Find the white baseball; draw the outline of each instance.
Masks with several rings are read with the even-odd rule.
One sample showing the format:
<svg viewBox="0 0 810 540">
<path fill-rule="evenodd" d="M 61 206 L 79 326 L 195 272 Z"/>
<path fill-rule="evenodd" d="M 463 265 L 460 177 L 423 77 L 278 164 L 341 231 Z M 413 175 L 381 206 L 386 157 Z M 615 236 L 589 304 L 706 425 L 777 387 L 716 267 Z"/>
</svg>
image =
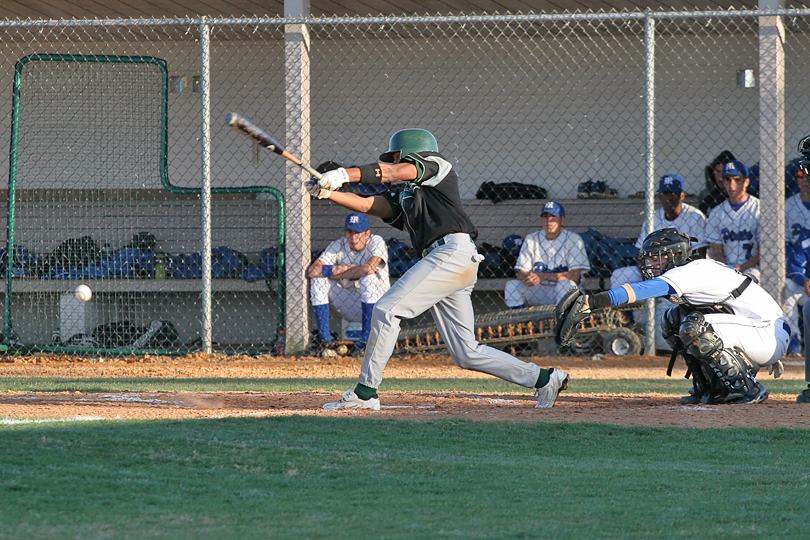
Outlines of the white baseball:
<svg viewBox="0 0 810 540">
<path fill-rule="evenodd" d="M 74 293 L 76 298 L 84 302 L 88 301 L 92 298 L 93 294 L 92 290 L 89 286 L 85 284 L 81 284 L 76 287 Z"/>
</svg>

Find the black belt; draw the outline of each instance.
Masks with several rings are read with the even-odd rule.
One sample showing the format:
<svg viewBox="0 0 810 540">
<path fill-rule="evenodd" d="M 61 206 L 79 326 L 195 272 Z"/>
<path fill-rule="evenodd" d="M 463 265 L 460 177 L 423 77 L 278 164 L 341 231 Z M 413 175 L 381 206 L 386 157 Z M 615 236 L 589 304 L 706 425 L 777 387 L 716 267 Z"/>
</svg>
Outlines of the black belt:
<svg viewBox="0 0 810 540">
<path fill-rule="evenodd" d="M 446 237 L 442 237 L 431 244 L 426 248 L 422 252 L 422 257 L 425 257 L 435 249 L 448 243 L 447 242 Z M 471 237 L 468 237 L 473 244 L 475 244 Z M 456 234 L 455 232 L 450 234 Z"/>
</svg>

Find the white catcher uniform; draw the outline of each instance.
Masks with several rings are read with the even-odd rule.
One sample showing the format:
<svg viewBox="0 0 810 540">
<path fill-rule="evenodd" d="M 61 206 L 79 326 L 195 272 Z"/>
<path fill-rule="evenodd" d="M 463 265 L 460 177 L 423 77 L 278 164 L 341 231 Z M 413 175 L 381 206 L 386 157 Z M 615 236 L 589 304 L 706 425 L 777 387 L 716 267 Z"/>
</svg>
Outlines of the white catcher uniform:
<svg viewBox="0 0 810 540">
<path fill-rule="evenodd" d="M 352 250 L 347 239 L 343 237 L 330 243 L 317 259 L 325 265 L 362 265 L 373 256 L 380 257 L 383 262 L 377 266 L 375 273 L 356 280 L 336 280 L 324 277 L 311 278 L 310 289 L 310 298 L 313 306 L 330 304 L 346 319 L 353 322 L 360 322 L 362 317 L 361 303 L 374 304 L 390 287 L 387 246 L 381 236 L 372 234 L 363 250 L 357 251 Z"/>
<path fill-rule="evenodd" d="M 701 259 L 669 270 L 657 278 L 663 280 L 674 290 L 673 301 L 678 303 L 683 302 L 696 306 L 724 304 L 733 310 L 733 314 L 721 313 L 706 314 L 705 319 L 721 339 L 725 348 L 737 347 L 744 351 L 750 360 L 761 367 L 776 363 L 787 351 L 790 335 L 788 322 L 780 306 L 765 290 L 753 282 L 736 298 L 731 298 L 731 292 L 741 284 L 745 277 L 726 265 L 709 259 Z"/>
<path fill-rule="evenodd" d="M 711 244 L 722 244 L 727 265 L 735 267 L 740 265 L 750 258 L 758 253 L 760 222 L 760 200 L 750 195 L 738 210 L 734 210 L 728 200 L 711 210 L 708 217 L 707 234 L 707 241 Z M 758 267 L 754 267 L 745 272 L 758 281 L 760 276 Z"/>
<path fill-rule="evenodd" d="M 706 235 L 706 216 L 698 209 L 686 203 L 682 203 L 682 212 L 672 221 L 666 219 L 663 207 L 658 209 L 654 212 L 654 223 L 652 231 L 668 228 L 676 228 L 678 231 L 697 239 L 692 248 L 699 249 L 707 246 Z M 642 281 L 642 276 L 638 267 L 634 265 L 615 269 L 611 275 L 611 286 L 615 287 L 627 283 L 636 283 Z M 648 233 L 646 227 L 642 224 L 639 236 L 635 244 L 636 248 L 641 248 L 644 239 Z"/>
<path fill-rule="evenodd" d="M 528 234 L 524 240 L 514 270 L 532 271 L 540 273 L 556 273 L 574 270 L 589 271 L 590 267 L 583 240 L 578 234 L 562 229 L 560 235 L 552 240 L 547 240 L 544 229 Z M 529 286 L 517 279 L 507 281 L 504 292 L 506 304 L 511 308 L 519 308 L 527 304 L 532 306 L 543 305 L 556 305 L 567 292 L 579 286 L 571 280 L 563 280 L 556 282 L 543 282 L 534 286 Z"/>
</svg>

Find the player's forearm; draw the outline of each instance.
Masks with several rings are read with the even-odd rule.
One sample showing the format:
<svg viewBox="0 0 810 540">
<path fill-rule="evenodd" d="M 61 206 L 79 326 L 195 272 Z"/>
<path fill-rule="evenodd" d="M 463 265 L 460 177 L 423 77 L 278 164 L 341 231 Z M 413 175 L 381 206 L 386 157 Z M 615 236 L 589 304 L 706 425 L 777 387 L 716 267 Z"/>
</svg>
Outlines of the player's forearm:
<svg viewBox="0 0 810 540">
<path fill-rule="evenodd" d="M 333 270 L 332 279 L 358 279 L 364 275 L 361 272 L 361 266 L 355 265 L 336 265 Z"/>
<path fill-rule="evenodd" d="M 380 163 L 375 163 L 358 167 L 354 167 L 346 168 L 350 182 L 362 182 L 367 184 L 384 183 L 414 180 L 417 176 L 417 171 L 416 166 L 410 163 L 400 163 L 396 164 Z"/>
<path fill-rule="evenodd" d="M 742 272 L 751 268 L 758 266 L 760 261 L 760 256 L 761 255 L 757 254 L 748 259 L 744 263 L 739 266 L 739 270 Z"/>
<path fill-rule="evenodd" d="M 572 270 L 551 274 L 557 277 L 554 281 L 562 281 L 566 280 L 571 281 L 575 283 L 579 283 L 581 275 L 581 270 Z"/>
<path fill-rule="evenodd" d="M 710 248 L 711 258 L 719 262 L 725 263 L 726 259 L 724 254 L 722 244 L 711 244 Z"/>
<path fill-rule="evenodd" d="M 365 264 L 359 265 L 346 265 L 342 267 L 340 274 L 335 276 L 338 279 L 359 279 L 374 273 L 381 262 L 381 258 L 376 256 L 369 259 Z"/>
<path fill-rule="evenodd" d="M 310 278 L 324 277 L 323 274 L 323 268 L 324 264 L 321 260 L 317 260 L 307 269 L 307 277 Z"/>
<path fill-rule="evenodd" d="M 617 306 L 656 297 L 664 297 L 672 292 L 668 283 L 663 280 L 658 278 L 653 279 L 631 284 L 627 284 L 593 295 L 589 295 L 589 306 L 593 309 L 611 306 Z"/>
</svg>

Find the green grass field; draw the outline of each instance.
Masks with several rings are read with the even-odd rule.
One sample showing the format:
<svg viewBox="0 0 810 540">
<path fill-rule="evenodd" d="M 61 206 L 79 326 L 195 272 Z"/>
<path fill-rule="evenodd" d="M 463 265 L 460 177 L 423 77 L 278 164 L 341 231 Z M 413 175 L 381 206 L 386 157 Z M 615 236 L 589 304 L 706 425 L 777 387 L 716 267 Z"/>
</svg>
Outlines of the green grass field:
<svg viewBox="0 0 810 540">
<path fill-rule="evenodd" d="M 25 421 L 0 418 L 0 538 L 171 538 L 532 539 L 671 539 L 683 538 L 774 539 L 807 538 L 810 530 L 810 429 L 741 429 L 648 428 L 605 425 L 453 421 L 405 421 L 348 416 L 326 418 L 305 416 L 174 421 Z M 260 381 L 184 380 L 74 381 L 66 380 L 4 380 L 3 385 L 37 391 L 72 388 L 84 391 L 149 390 L 280 390 L 293 381 Z M 605 391 L 639 383 L 638 392 L 682 392 L 686 381 L 676 378 L 657 381 L 578 381 L 577 391 Z M 451 387 L 469 391 L 497 391 L 498 380 L 456 379 L 421 383 L 418 388 L 432 390 Z M 805 386 L 801 381 L 768 381 L 774 392 L 793 392 Z M 416 381 L 386 380 L 386 390 L 407 389 Z M 344 380 L 313 382 L 315 388 L 347 388 Z"/>
</svg>

